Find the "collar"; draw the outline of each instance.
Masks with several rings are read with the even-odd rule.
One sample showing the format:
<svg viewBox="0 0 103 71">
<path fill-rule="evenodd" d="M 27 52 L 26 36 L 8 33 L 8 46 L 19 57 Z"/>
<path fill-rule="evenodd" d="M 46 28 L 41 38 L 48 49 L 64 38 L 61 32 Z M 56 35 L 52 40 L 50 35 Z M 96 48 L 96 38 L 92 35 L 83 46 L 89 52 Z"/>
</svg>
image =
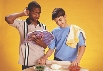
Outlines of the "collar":
<svg viewBox="0 0 103 71">
<path fill-rule="evenodd" d="M 29 20 L 29 17 L 28 19 L 27 17 L 26 22 L 29 26 L 31 23 Z M 38 23 L 41 28 L 41 25 L 39 21 L 37 19 L 37 25 Z"/>
</svg>

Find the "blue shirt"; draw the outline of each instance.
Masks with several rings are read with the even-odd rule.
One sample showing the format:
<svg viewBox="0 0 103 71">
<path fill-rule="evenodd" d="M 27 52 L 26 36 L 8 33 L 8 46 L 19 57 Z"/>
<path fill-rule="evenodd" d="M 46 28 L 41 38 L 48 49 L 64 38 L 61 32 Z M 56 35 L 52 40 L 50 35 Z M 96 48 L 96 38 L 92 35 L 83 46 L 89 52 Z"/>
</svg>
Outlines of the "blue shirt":
<svg viewBox="0 0 103 71">
<path fill-rule="evenodd" d="M 55 49 L 54 57 L 58 58 L 64 61 L 72 61 L 76 58 L 78 50 L 78 47 L 84 45 L 85 45 L 85 41 L 82 36 L 82 33 L 79 34 L 79 42 L 76 47 L 77 48 L 73 48 L 66 45 L 67 36 L 68 36 L 70 30 L 70 26 L 69 26 L 65 28 L 58 27 L 53 30 L 52 33 L 54 35 L 54 39 L 50 44 L 48 47 L 51 49 Z"/>
</svg>

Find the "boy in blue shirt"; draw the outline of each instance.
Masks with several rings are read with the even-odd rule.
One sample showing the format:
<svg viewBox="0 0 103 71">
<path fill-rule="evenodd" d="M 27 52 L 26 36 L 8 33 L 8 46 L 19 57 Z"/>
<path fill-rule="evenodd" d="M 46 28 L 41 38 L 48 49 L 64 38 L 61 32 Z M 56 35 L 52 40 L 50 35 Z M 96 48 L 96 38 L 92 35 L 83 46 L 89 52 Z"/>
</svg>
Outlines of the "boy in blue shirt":
<svg viewBox="0 0 103 71">
<path fill-rule="evenodd" d="M 71 66 L 78 66 L 78 64 L 79 64 L 82 57 L 85 51 L 85 45 L 86 47 L 85 42 L 85 40 L 82 33 L 80 32 L 78 37 L 79 41 L 76 46 L 77 47 L 73 48 L 72 47 L 67 45 L 66 42 L 67 42 L 67 38 L 69 38 L 68 35 L 70 32 L 70 28 L 71 26 L 67 23 L 65 11 L 61 8 L 55 8 L 52 13 L 52 20 L 54 20 L 58 26 L 58 27 L 53 30 L 52 33 L 54 35 L 54 39 L 48 47 L 49 47 L 49 49 L 45 55 L 41 58 L 40 57 L 39 63 L 44 64 L 45 64 L 46 61 L 48 57 L 52 55 L 53 51 L 54 53 L 54 60 L 63 61 L 69 61 L 71 62 Z M 55 49 L 55 53 L 54 51 Z"/>
</svg>

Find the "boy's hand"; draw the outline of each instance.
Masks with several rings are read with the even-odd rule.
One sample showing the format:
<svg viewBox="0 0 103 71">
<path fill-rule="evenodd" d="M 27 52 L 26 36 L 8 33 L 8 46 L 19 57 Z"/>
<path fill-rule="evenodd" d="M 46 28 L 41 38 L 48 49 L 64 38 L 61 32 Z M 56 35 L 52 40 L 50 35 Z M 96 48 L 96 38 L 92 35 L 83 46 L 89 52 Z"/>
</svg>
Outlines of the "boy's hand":
<svg viewBox="0 0 103 71">
<path fill-rule="evenodd" d="M 78 66 L 80 62 L 80 61 L 81 60 L 78 59 L 74 60 L 71 64 L 71 66 Z"/>
<path fill-rule="evenodd" d="M 80 68 L 82 67 L 78 66 L 71 66 L 71 65 L 68 67 L 69 71 L 80 71 Z"/>
<path fill-rule="evenodd" d="M 26 40 L 31 41 L 35 38 L 36 38 L 36 35 L 32 33 L 28 36 L 28 39 Z"/>
<path fill-rule="evenodd" d="M 44 65 L 46 64 L 47 57 L 45 55 L 39 59 L 38 62 L 39 64 Z"/>
<path fill-rule="evenodd" d="M 39 59 L 38 62 L 40 64 L 45 65 L 46 63 L 47 58 L 51 56 L 54 51 L 54 50 L 49 48 L 49 50 L 45 53 L 47 54 L 43 54 L 45 55 Z"/>
<path fill-rule="evenodd" d="M 41 38 L 42 37 L 38 37 L 38 36 L 32 40 L 38 45 L 44 48 L 48 47 L 47 46 L 43 41 Z"/>
<path fill-rule="evenodd" d="M 28 16 L 29 12 L 29 9 L 28 11 L 27 6 L 23 11 L 23 14 L 24 12 L 25 16 Z"/>
<path fill-rule="evenodd" d="M 28 39 L 34 41 L 36 44 L 44 48 L 46 48 L 48 46 L 43 42 L 42 37 L 38 36 L 34 35 L 36 34 L 31 34 L 30 38 Z"/>
</svg>

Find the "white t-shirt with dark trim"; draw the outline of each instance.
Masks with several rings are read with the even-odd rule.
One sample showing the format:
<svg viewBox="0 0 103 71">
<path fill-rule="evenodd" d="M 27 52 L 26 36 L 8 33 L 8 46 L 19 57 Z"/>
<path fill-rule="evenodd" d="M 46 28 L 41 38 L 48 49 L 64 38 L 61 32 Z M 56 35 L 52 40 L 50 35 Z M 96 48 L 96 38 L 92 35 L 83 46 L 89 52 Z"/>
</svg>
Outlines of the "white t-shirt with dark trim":
<svg viewBox="0 0 103 71">
<path fill-rule="evenodd" d="M 19 64 L 24 65 L 25 51 L 25 44 L 23 43 L 24 41 L 24 24 L 25 20 L 15 19 L 13 24 L 10 24 L 10 25 L 15 27 L 19 32 L 20 36 L 20 49 L 19 49 L 20 51 L 19 55 L 20 53 Z M 29 53 L 28 62 L 28 66 L 31 66 L 36 64 L 39 58 L 41 58 L 44 54 L 44 48 L 38 45 L 34 44 L 30 42 L 28 42 L 29 48 Z M 36 30 L 45 30 L 45 27 L 47 27 L 43 24 L 41 23 L 36 26 L 32 25 L 34 24 L 29 24 L 28 27 L 28 33 Z M 40 27 L 40 25 L 41 25 L 41 26 Z"/>
</svg>

